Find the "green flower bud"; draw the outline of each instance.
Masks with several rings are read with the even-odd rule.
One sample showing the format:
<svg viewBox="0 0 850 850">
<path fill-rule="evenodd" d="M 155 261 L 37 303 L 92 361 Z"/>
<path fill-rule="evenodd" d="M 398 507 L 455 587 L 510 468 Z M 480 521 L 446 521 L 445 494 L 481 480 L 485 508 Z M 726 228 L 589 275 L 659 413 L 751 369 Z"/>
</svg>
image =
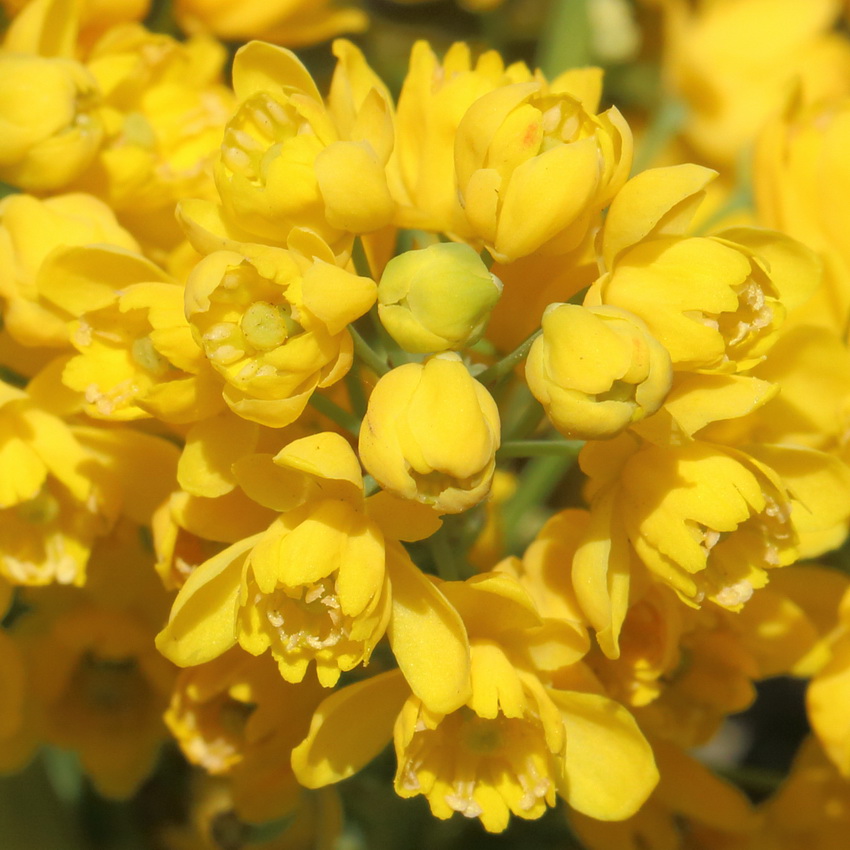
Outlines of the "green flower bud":
<svg viewBox="0 0 850 850">
<path fill-rule="evenodd" d="M 475 342 L 484 331 L 491 311 L 499 299 L 502 289 L 502 282 L 489 272 L 478 254 L 469 245 L 453 243 L 439 243 L 420 250 L 409 251 L 393 258 L 387 265 L 378 288 L 379 315 L 384 327 L 401 347 L 412 353 L 429 353 L 460 349 Z"/>
</svg>

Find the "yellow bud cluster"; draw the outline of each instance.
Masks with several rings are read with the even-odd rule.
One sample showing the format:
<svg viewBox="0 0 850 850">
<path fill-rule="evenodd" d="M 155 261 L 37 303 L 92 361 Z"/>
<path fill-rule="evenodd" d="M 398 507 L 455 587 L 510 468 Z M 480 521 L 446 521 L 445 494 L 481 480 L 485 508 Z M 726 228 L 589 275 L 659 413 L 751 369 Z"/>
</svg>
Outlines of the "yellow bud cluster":
<svg viewBox="0 0 850 850">
<path fill-rule="evenodd" d="M 850 525 L 850 254 L 847 249 L 850 117 L 839 74 L 850 55 L 846 34 L 829 31 L 839 0 L 657 1 L 636 18 L 625 0 L 552 3 L 539 37 L 546 71 L 456 41 L 440 59 L 427 41 L 412 43 L 408 67 L 391 79 L 392 16 L 378 10 L 364 48 L 338 39 L 324 75 L 275 42 L 305 45 L 366 25 L 365 11 L 319 2 L 177 0 L 156 4 L 150 23 L 186 39 L 145 28 L 145 1 L 2 0 L 10 19 L 0 50 L 0 694 L 0 771 L 15 772 L 37 757 L 52 779 L 77 770 L 103 797 L 130 798 L 150 775 L 192 818 L 175 826 L 155 817 L 150 839 L 162 848 L 336 846 L 362 831 L 366 845 L 382 846 L 357 804 L 342 806 L 333 785 L 361 773 L 340 794 L 422 796 L 439 821 L 458 814 L 510 836 L 511 818 L 537 820 L 563 800 L 572 831 L 592 850 L 633 847 L 766 848 L 844 846 L 850 802 L 850 596 L 845 543 Z M 818 745 L 808 744 L 788 786 L 760 809 L 696 758 L 702 746 L 776 674 L 812 678 L 807 708 Z M 660 45 L 666 92 L 653 122 L 600 104 L 645 102 L 637 76 L 626 97 L 622 80 L 582 60 L 637 56 L 637 33 Z M 467 0 L 465 16 L 487 9 L 488 33 L 525 39 L 512 5 Z M 172 739 L 198 779 L 179 786 L 156 752 Z M 752 176 L 727 168 L 761 127 Z M 367 764 L 392 743 L 395 777 Z M 784 794 L 817 812 L 804 822 L 782 804 Z M 797 68 L 803 87 L 784 94 L 789 69 Z M 727 49 L 747 32 L 747 61 Z M 753 38 L 754 19 L 776 38 Z"/>
</svg>

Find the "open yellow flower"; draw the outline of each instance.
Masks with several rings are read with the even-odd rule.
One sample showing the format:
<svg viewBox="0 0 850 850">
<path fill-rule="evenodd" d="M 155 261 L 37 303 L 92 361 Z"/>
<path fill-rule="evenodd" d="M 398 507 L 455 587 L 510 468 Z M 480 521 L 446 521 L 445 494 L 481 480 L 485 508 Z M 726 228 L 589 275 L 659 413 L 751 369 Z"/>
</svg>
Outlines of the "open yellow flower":
<svg viewBox="0 0 850 850">
<path fill-rule="evenodd" d="M 289 763 L 290 752 L 306 733 L 314 709 L 325 693 L 317 682 L 292 685 L 281 678 L 273 661 L 267 656 L 257 658 L 235 648 L 222 656 L 201 666 L 184 670 L 178 677 L 165 720 L 187 759 L 213 775 L 228 777 L 235 810 L 243 820 L 261 822 L 281 817 L 294 809 L 300 801 L 302 789 L 295 779 Z"/>
<path fill-rule="evenodd" d="M 86 473 L 93 459 L 65 422 L 32 403 L 24 391 L 0 382 L 0 464 L 3 470 L 0 482 L 0 534 L 4 540 L 0 556 L 0 574 L 15 584 L 84 583 L 86 563 L 95 537 L 105 531 L 108 525 L 100 514 L 102 495 Z"/>
<path fill-rule="evenodd" d="M 436 530 L 434 514 L 425 508 L 418 510 L 380 493 L 365 500 L 359 465 L 351 447 L 338 434 L 324 433 L 292 442 L 272 459 L 269 455 L 250 456 L 237 466 L 237 477 L 249 496 L 282 512 L 266 531 L 236 543 L 195 570 L 179 593 L 168 624 L 156 641 L 161 651 L 181 666 L 191 666 L 212 660 L 237 643 L 256 656 L 270 650 L 285 680 L 299 683 L 314 660 L 321 684 L 333 687 L 342 672 L 367 663 L 375 646 L 389 628 L 390 643 L 414 690 L 437 707 L 462 701 L 468 675 L 468 650 L 463 626 L 440 592 L 416 568 L 396 540 L 421 539 Z M 430 655 L 441 646 L 442 656 Z"/>
<path fill-rule="evenodd" d="M 805 302 L 820 284 L 821 271 L 818 259 L 807 247 L 779 233 L 751 228 L 735 228 L 710 237 L 667 236 L 639 241 L 619 252 L 611 270 L 594 283 L 584 300 L 585 306 L 606 305 L 627 309 L 640 317 L 669 353 L 675 370 L 734 373 L 751 369 L 765 358 L 789 309 Z"/>
<path fill-rule="evenodd" d="M 455 164 L 461 205 L 475 236 L 481 239 L 498 262 L 510 262 L 540 250 L 547 254 L 565 254 L 580 245 L 596 215 L 607 205 L 626 179 L 631 166 L 632 144 L 629 127 L 615 107 L 598 116 L 587 111 L 579 96 L 559 89 L 557 81 L 547 88 L 539 82 L 517 83 L 485 94 L 469 107 L 458 127 L 455 148 Z"/>
<path fill-rule="evenodd" d="M 284 244 L 292 227 L 311 228 L 332 244 L 347 232 L 367 232 L 388 225 L 394 210 L 384 171 L 393 144 L 392 107 L 384 91 L 357 50 L 351 46 L 339 46 L 336 77 L 347 76 L 352 65 L 373 78 L 365 87 L 353 86 L 355 120 L 348 128 L 348 137 L 326 106 L 308 71 L 290 51 L 255 41 L 240 49 L 234 61 L 233 80 L 239 106 L 225 129 L 221 158 L 214 172 L 226 219 L 240 231 L 274 244 Z"/>
<path fill-rule="evenodd" d="M 71 324 L 71 341 L 78 353 L 64 367 L 62 382 L 84 396 L 86 413 L 97 418 L 126 421 L 155 415 L 164 421 L 190 422 L 216 412 L 223 406 L 213 372 L 193 338 L 190 327 L 183 314 L 183 288 L 146 257 L 108 246 L 87 246 L 56 251 L 45 264 L 40 279 L 40 295 L 66 315 L 80 317 Z"/>
<path fill-rule="evenodd" d="M 505 829 L 511 814 L 530 819 L 540 817 L 560 793 L 575 809 L 605 820 L 618 820 L 635 813 L 658 779 L 650 748 L 625 708 L 597 693 L 547 686 L 547 672 L 535 669 L 535 661 L 574 657 L 573 648 L 551 642 L 548 653 L 535 654 L 534 644 L 541 622 L 530 599 L 515 581 L 504 575 L 486 574 L 464 583 L 445 583 L 440 586 L 463 617 L 471 638 L 471 692 L 464 704 L 452 711 L 434 710 L 410 692 L 401 675 L 392 671 L 345 688 L 328 697 L 317 709 L 307 738 L 293 751 L 293 766 L 300 781 L 309 787 L 321 787 L 351 775 L 378 753 L 392 732 L 397 756 L 396 791 L 403 797 L 426 795 L 433 815 L 445 819 L 458 812 L 481 821 L 485 829 L 496 833 Z M 580 671 L 572 681 L 589 681 Z"/>
<path fill-rule="evenodd" d="M 412 48 L 408 71 L 398 101 L 396 124 L 398 141 L 390 163 L 391 187 L 400 206 L 396 219 L 398 226 L 448 232 L 464 237 L 472 235 L 458 199 L 452 141 L 465 112 L 479 97 L 503 85 L 532 80 L 532 73 L 522 62 L 506 66 L 497 51 L 486 51 L 473 63 L 470 47 L 463 43 L 454 43 L 440 62 L 427 42 L 418 40 Z"/>
<path fill-rule="evenodd" d="M 195 337 L 209 363 L 224 380 L 223 396 L 229 407 L 241 417 L 277 428 L 291 424 L 301 414 L 315 389 L 336 383 L 349 369 L 352 359 L 352 340 L 345 326 L 368 310 L 374 302 L 377 288 L 373 281 L 340 268 L 325 242 L 300 232 L 291 236 L 292 250 L 268 248 L 253 260 L 232 251 L 218 251 L 201 260 L 190 276 L 185 293 L 185 311 Z"/>
<path fill-rule="evenodd" d="M 39 275 L 51 267 L 45 261 L 50 253 L 63 246 L 81 246 L 94 243 L 108 244 L 130 251 L 139 251 L 138 243 L 116 220 L 114 212 L 103 202 L 92 196 L 78 193 L 53 196 L 44 200 L 25 194 L 10 195 L 0 202 L 0 294 L 4 298 L 3 319 L 4 328 L 22 345 L 63 347 L 68 345 L 68 332 L 65 317 L 40 295 Z"/>
</svg>

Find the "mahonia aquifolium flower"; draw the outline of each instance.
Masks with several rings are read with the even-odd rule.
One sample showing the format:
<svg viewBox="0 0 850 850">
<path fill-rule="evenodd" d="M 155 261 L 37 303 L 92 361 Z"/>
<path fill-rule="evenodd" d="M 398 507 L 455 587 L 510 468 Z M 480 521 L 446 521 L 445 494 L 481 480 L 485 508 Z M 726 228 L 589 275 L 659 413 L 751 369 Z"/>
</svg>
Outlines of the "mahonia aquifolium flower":
<svg viewBox="0 0 850 850">
<path fill-rule="evenodd" d="M 385 268 L 378 287 L 378 311 L 382 324 L 397 343 L 406 350 L 417 354 L 461 349 L 477 342 L 483 333 L 490 313 L 501 293 L 502 284 L 495 276 L 489 273 L 479 255 L 466 244 L 438 243 L 420 250 L 406 252 L 392 258 Z"/>
<path fill-rule="evenodd" d="M 194 337 L 210 364 L 224 380 L 223 399 L 234 412 L 250 420 L 275 427 L 289 425 L 299 417 L 315 388 L 332 385 L 347 372 L 352 360 L 352 343 L 346 325 L 369 310 L 376 298 L 376 283 L 338 267 L 329 248 L 314 236 L 301 232 L 292 234 L 290 251 L 268 247 L 253 260 L 233 251 L 218 251 L 204 258 L 194 269 L 185 288 L 185 309 Z"/>
<path fill-rule="evenodd" d="M 667 350 L 654 338 L 641 320 L 625 310 L 608 307 L 585 307 L 567 304 L 553 304 L 547 308 L 542 321 L 543 332 L 530 349 L 526 366 L 526 377 L 529 387 L 559 431 L 567 436 L 585 439 L 600 439 L 614 436 L 628 426 L 657 411 L 663 402 L 672 382 L 672 368 Z"/>
<path fill-rule="evenodd" d="M 850 524 L 850 377 L 846 102 L 810 100 L 846 88 L 847 35 L 831 28 L 844 0 L 656 1 L 666 79 L 689 105 L 681 132 L 721 170 L 681 163 L 631 172 L 632 132 L 616 107 L 602 107 L 602 69 L 573 67 L 556 76 L 456 42 L 440 59 L 425 41 L 414 44 L 406 71 L 381 51 L 388 22 L 374 22 L 375 68 L 400 67 L 404 79 L 382 80 L 355 44 L 337 40 L 326 92 L 291 50 L 256 41 L 235 48 L 231 88 L 222 81 L 228 51 L 209 34 L 304 44 L 365 23 L 363 11 L 317 2 L 180 0 L 155 6 L 157 27 L 183 26 L 186 38 L 146 30 L 147 0 L 0 0 L 12 17 L 0 50 L 0 178 L 7 183 L 0 214 L 0 771 L 21 769 L 43 744 L 68 751 L 101 795 L 126 798 L 155 768 L 157 749 L 170 735 L 193 767 L 176 825 L 155 816 L 147 839 L 173 850 L 206 846 L 331 847 L 362 827 L 366 844 L 382 842 L 333 789 L 393 742 L 397 796 L 424 797 L 437 819 L 461 814 L 495 833 L 566 801 L 566 815 L 589 850 L 651 846 L 782 850 L 802 839 L 831 848 L 846 834 L 848 578 L 833 567 L 795 564 L 812 557 L 839 564 Z M 808 714 L 822 750 L 807 745 L 784 791 L 757 806 L 689 754 L 753 701 L 759 681 L 776 674 L 810 678 Z M 636 45 L 613 47 L 630 15 L 626 0 L 587 0 L 588 48 L 598 60 L 635 55 Z M 743 208 L 748 180 L 727 168 L 771 109 L 755 162 L 756 209 Z M 788 69 L 804 67 L 804 83 L 782 106 Z M 382 766 L 343 793 L 349 803 L 383 776 Z M 671 138 L 657 159 L 672 164 L 683 147 Z M 621 95 L 625 73 L 608 81 L 605 97 Z M 712 58 L 741 42 L 749 47 L 719 64 Z M 534 15 L 504 33 L 525 39 Z M 160 770 L 154 787 L 171 791 L 170 770 Z M 674 128 L 665 95 L 659 126 Z M 751 30 L 760 17 L 773 40 Z"/>
<path fill-rule="evenodd" d="M 499 415 L 497 406 L 485 388 L 471 376 L 457 354 L 447 352 L 430 357 L 424 364 L 409 363 L 396 368 L 381 378 L 372 393 L 359 438 L 359 452 L 365 468 L 384 487 L 397 495 L 420 502 L 441 513 L 458 513 L 482 501 L 489 492 L 495 466 L 495 452 L 499 446 Z"/>
</svg>

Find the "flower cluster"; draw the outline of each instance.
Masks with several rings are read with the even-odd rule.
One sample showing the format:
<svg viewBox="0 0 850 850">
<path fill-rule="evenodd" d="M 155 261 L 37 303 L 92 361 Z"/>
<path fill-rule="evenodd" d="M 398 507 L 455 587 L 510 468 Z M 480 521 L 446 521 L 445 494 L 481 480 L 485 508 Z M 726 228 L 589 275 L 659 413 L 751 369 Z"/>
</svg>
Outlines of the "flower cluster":
<svg viewBox="0 0 850 850">
<path fill-rule="evenodd" d="M 664 145 L 603 98 L 603 70 L 575 62 L 544 70 L 457 42 L 443 54 L 417 40 L 396 80 L 352 41 L 335 40 L 326 85 L 288 48 L 365 26 L 364 13 L 320 3 L 173 2 L 184 39 L 141 25 L 147 3 L 12 2 L 0 54 L 0 379 L 0 768 L 10 773 L 69 751 L 100 796 L 127 799 L 149 778 L 170 781 L 156 754 L 167 740 L 178 744 L 193 816 L 155 825 L 159 847 L 332 846 L 346 828 L 335 783 L 364 773 L 391 741 L 397 798 L 423 797 L 437 820 L 459 813 L 493 834 L 548 813 L 592 850 L 633 847 L 756 850 L 828 845 L 846 827 L 850 795 L 850 584 L 839 552 L 850 530 L 850 280 L 846 75 L 850 43 L 831 28 L 838 2 L 651 2 L 670 96 L 689 108 Z M 782 790 L 758 807 L 693 755 L 755 698 L 758 681 L 778 675 L 812 678 L 807 705 L 813 733 Z M 620 31 L 622 59 L 635 24 L 621 1 L 587 2 L 588 21 Z M 732 46 L 763 13 L 780 34 L 736 65 Z M 754 146 L 751 194 L 740 188 L 747 146 Z M 226 40 L 258 36 L 235 50 L 225 83 Z M 831 818 L 800 815 L 815 800 Z"/>
</svg>

